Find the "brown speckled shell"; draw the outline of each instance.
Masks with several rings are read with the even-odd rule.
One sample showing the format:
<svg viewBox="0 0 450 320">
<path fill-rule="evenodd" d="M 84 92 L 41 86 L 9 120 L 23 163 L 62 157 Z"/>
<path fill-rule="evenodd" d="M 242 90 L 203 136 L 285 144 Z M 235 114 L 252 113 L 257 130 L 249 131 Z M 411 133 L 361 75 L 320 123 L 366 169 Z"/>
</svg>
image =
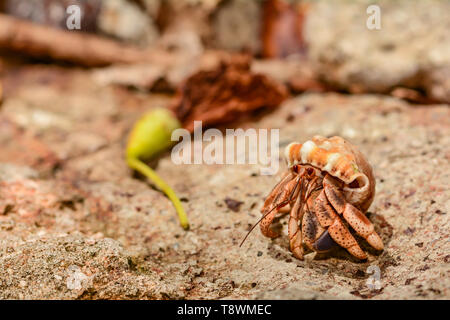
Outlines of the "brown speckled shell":
<svg viewBox="0 0 450 320">
<path fill-rule="evenodd" d="M 312 139 L 302 144 L 294 142 L 290 144 L 286 147 L 285 154 L 289 168 L 297 164 L 308 164 L 318 168 L 341 180 L 345 183 L 344 192 L 347 201 L 354 205 L 364 212 L 369 208 L 373 200 L 375 193 L 375 180 L 373 174 L 372 168 L 367 160 L 359 150 L 349 142 L 338 136 L 327 138 L 320 136 L 314 136 Z M 355 187 L 349 186 L 356 180 L 359 186 Z"/>
</svg>

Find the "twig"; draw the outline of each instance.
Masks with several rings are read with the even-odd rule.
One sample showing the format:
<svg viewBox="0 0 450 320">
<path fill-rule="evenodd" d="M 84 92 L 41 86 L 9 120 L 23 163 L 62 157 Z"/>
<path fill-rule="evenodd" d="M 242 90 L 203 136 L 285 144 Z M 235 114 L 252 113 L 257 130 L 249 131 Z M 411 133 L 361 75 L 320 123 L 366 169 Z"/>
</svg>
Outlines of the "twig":
<svg viewBox="0 0 450 320">
<path fill-rule="evenodd" d="M 133 63 L 146 60 L 146 52 L 137 48 L 124 45 L 115 41 L 95 36 L 73 31 L 66 31 L 40 25 L 25 21 L 2 14 L 0 14 L 0 48 L 4 48 L 24 53 L 31 56 L 42 57 L 48 57 L 58 60 L 66 61 L 89 67 L 98 66 L 102 66 L 117 63 Z"/>
</svg>

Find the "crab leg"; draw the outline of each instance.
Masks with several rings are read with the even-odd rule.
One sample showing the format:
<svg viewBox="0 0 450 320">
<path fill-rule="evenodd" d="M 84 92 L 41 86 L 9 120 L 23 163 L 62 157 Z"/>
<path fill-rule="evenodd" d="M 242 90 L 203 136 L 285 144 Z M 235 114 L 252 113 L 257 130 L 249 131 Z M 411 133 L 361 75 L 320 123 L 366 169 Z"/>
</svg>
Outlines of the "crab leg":
<svg viewBox="0 0 450 320">
<path fill-rule="evenodd" d="M 284 176 L 277 184 L 272 190 L 267 197 L 265 201 L 261 210 L 262 213 L 264 214 L 268 212 L 273 209 L 275 201 L 275 200 L 279 198 L 282 188 L 290 181 L 295 177 L 292 173 L 288 173 L 284 175 Z"/>
<path fill-rule="evenodd" d="M 338 217 L 331 205 L 330 205 L 323 189 L 320 191 L 316 191 L 310 199 L 308 199 L 309 201 L 308 207 L 311 208 L 317 220 L 320 225 L 325 231 L 321 234 L 313 244 L 313 249 L 318 252 L 325 252 L 329 250 L 337 244 L 332 238 L 326 228 L 333 224 L 334 220 Z"/>
<path fill-rule="evenodd" d="M 315 243 L 325 231 L 325 230 L 320 224 L 317 219 L 316 215 L 310 210 L 306 210 L 303 218 L 302 225 L 302 231 L 304 236 L 304 240 L 306 244 L 311 250 L 315 251 L 314 246 Z"/>
<path fill-rule="evenodd" d="M 327 231 L 333 240 L 340 245 L 345 248 L 353 255 L 361 259 L 365 259 L 367 257 L 358 244 L 347 228 L 336 213 L 334 209 L 330 204 L 326 196 L 325 188 L 323 189 L 317 197 L 314 202 L 314 211 L 316 215 L 318 220 L 322 227 L 329 227 Z M 315 246 L 320 246 L 320 241 L 316 241 L 319 243 Z M 345 216 L 345 209 L 344 214 Z"/>
<path fill-rule="evenodd" d="M 326 196 L 325 191 L 323 188 L 315 199 L 314 204 L 313 202 L 314 211 L 316 215 L 318 220 L 322 227 L 328 227 L 333 224 L 333 223 L 337 216 L 336 212 L 330 204 Z"/>
<path fill-rule="evenodd" d="M 360 247 L 355 239 L 348 229 L 343 223 L 340 217 L 336 217 L 333 223 L 328 229 L 328 231 L 333 240 L 341 246 L 348 250 L 349 253 L 358 258 L 362 260 L 367 258 L 367 255 L 365 253 Z"/>
<path fill-rule="evenodd" d="M 383 243 L 380 237 L 374 230 L 374 226 L 366 216 L 359 210 L 351 204 L 345 201 L 345 197 L 339 189 L 341 187 L 338 181 L 329 175 L 324 178 L 323 184 L 324 186 L 324 193 L 319 197 L 320 201 L 316 203 L 316 211 L 319 216 L 319 220 L 325 224 L 329 224 L 332 216 L 330 213 L 334 212 L 327 203 L 326 199 L 330 202 L 333 208 L 340 214 L 341 214 L 351 227 L 373 247 L 378 250 L 383 250 Z M 329 228 L 330 235 L 334 238 L 335 237 L 351 237 L 352 239 L 347 242 L 340 239 L 348 245 L 351 243 L 356 243 L 356 241 L 342 222 L 341 220 L 340 222 L 335 224 L 333 229 Z M 355 256 L 366 256 L 365 253 L 361 254 L 362 251 L 359 246 L 355 246 L 351 249 L 344 246 L 346 248 Z M 355 253 L 351 252 L 352 249 Z M 336 242 L 340 243 L 335 239 Z"/>
<path fill-rule="evenodd" d="M 382 241 L 378 234 L 375 231 L 373 225 L 368 218 L 355 207 L 349 203 L 346 203 L 343 215 L 344 218 L 349 224 L 357 233 L 357 234 L 366 239 L 367 242 L 373 247 L 378 250 L 383 250 L 384 246 Z"/>
<path fill-rule="evenodd" d="M 265 202 L 262 211 L 264 217 L 261 221 L 260 226 L 261 231 L 266 237 L 274 238 L 278 236 L 278 233 L 275 232 L 270 228 L 273 221 L 280 208 L 281 208 L 292 202 L 298 192 L 299 192 L 298 187 L 301 179 L 300 175 L 295 179 L 289 181 L 290 175 L 287 175 L 278 186 L 277 185 Z"/>
<path fill-rule="evenodd" d="M 337 212 L 337 213 L 342 214 L 345 208 L 346 200 L 345 202 L 345 197 L 340 190 L 342 186 L 339 181 L 327 173 L 323 180 L 323 186 L 325 191 L 326 197 Z"/>
<path fill-rule="evenodd" d="M 303 192 L 305 187 L 303 179 L 300 186 L 299 194 L 290 212 L 290 215 L 288 227 L 288 233 L 290 241 L 290 249 L 294 256 L 299 259 L 303 259 L 302 234 L 302 232 L 299 226 L 299 221 L 301 221 L 303 217 L 304 212 L 303 208 L 304 204 L 304 197 Z"/>
<path fill-rule="evenodd" d="M 339 184 L 337 180 L 328 175 L 324 179 L 324 189 L 327 198 L 338 213 L 343 215 L 344 219 L 348 222 L 351 227 L 373 247 L 378 250 L 382 250 L 384 246 L 382 241 L 378 234 L 375 232 L 373 224 L 370 221 L 361 211 L 351 204 L 345 201 L 345 197 L 339 189 Z"/>
<path fill-rule="evenodd" d="M 314 191 L 310 197 L 308 198 L 307 205 L 308 212 L 304 218 L 302 225 L 302 229 L 305 234 L 305 243 L 313 250 L 319 252 L 326 252 L 336 245 L 336 244 L 329 234 L 327 227 L 332 223 L 334 219 L 330 219 L 329 218 L 330 222 L 324 223 L 323 218 L 319 219 L 320 214 L 318 214 L 317 203 L 322 203 L 320 198 L 323 193 L 323 189 L 320 191 Z M 332 214 L 337 215 L 332 212 Z"/>
</svg>

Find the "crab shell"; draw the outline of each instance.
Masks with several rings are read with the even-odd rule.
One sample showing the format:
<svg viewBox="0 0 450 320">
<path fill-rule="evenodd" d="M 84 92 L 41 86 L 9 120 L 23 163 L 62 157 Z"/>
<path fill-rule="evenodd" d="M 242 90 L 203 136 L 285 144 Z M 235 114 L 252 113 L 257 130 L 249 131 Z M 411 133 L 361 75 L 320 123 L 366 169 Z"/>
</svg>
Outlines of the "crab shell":
<svg viewBox="0 0 450 320">
<path fill-rule="evenodd" d="M 349 142 L 338 136 L 327 138 L 320 136 L 314 136 L 312 139 L 302 144 L 294 142 L 288 145 L 285 150 L 285 156 L 288 162 L 289 169 L 298 164 L 308 164 L 320 169 L 339 179 L 345 183 L 343 189 L 346 200 L 364 212 L 369 208 L 373 200 L 375 193 L 375 181 L 372 168 L 361 152 Z"/>
</svg>

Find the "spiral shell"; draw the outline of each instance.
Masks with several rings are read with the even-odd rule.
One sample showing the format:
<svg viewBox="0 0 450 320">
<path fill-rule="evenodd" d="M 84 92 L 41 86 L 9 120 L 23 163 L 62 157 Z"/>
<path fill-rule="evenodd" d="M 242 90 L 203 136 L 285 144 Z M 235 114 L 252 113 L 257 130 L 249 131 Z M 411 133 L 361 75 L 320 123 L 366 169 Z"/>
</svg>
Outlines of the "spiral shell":
<svg viewBox="0 0 450 320">
<path fill-rule="evenodd" d="M 347 201 L 354 205 L 364 212 L 369 208 L 373 200 L 375 192 L 375 180 L 373 174 L 372 168 L 366 159 L 358 149 L 349 142 L 338 136 L 327 138 L 320 136 L 316 136 L 302 144 L 295 142 L 288 145 L 285 150 L 285 155 L 289 168 L 298 164 L 308 164 L 320 169 L 341 180 L 345 185 L 343 189 Z"/>
</svg>

